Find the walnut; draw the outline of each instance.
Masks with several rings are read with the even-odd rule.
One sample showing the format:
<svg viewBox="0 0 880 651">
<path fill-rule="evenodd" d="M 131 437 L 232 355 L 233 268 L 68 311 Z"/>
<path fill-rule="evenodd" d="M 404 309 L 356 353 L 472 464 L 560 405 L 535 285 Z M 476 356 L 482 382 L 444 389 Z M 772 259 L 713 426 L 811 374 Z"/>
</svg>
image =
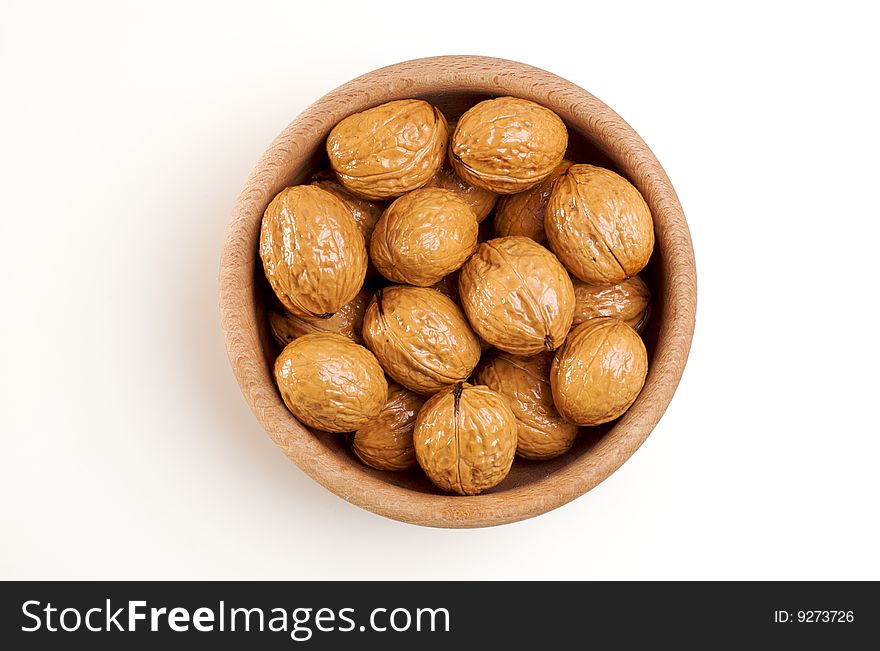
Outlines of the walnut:
<svg viewBox="0 0 880 651">
<path fill-rule="evenodd" d="M 550 379 L 554 401 L 560 413 L 569 421 L 581 425 L 598 425 L 618 418 L 632 405 L 641 390 L 647 374 L 648 362 L 646 349 L 639 335 L 621 320 L 610 317 L 599 317 L 584 322 L 572 330 L 565 344 L 556 354 L 551 368 Z"/>
<path fill-rule="evenodd" d="M 425 402 L 424 398 L 396 384 L 390 384 L 388 392 L 388 398 L 379 415 L 357 430 L 351 440 L 351 448 L 361 461 L 377 470 L 404 470 L 416 465 L 416 461 L 413 440 L 413 431 L 417 414 Z"/>
<path fill-rule="evenodd" d="M 571 279 L 561 264 L 552 253 L 529 238 L 516 236 L 491 240 L 480 245 L 477 251 L 462 268 L 459 275 L 459 288 L 461 304 L 476 333 L 496 348 L 516 355 L 531 355 L 556 349 L 562 344 L 571 326 L 574 309 L 574 293 Z"/>
<path fill-rule="evenodd" d="M 649 208 L 638 190 L 624 178 L 609 170 L 589 165 L 573 165 L 554 184 L 545 212 L 545 230 L 550 247 L 574 276 L 585 282 L 596 283 L 617 283 L 638 273 L 648 263 L 654 244 L 653 222 Z"/>
<path fill-rule="evenodd" d="M 426 402 L 418 415 L 414 430 L 414 443 L 417 460 L 430 479 L 441 489 L 463 495 L 474 495 L 497 485 L 508 475 L 516 451 L 517 439 L 516 418 L 504 398 L 487 387 L 460 383 L 438 393 Z"/>
<path fill-rule="evenodd" d="M 370 248 L 370 255 L 378 271 L 391 281 L 425 287 L 435 284 L 460 267 L 473 253 L 477 246 L 478 225 L 473 212 L 467 204 L 451 191 L 435 188 L 421 188 L 413 191 L 394 201 L 383 214 L 375 229 Z"/>
<path fill-rule="evenodd" d="M 575 294 L 575 309 L 573 325 L 577 325 L 589 319 L 605 316 L 612 316 L 620 319 L 639 332 L 645 327 L 650 315 L 650 290 L 640 276 L 634 276 L 618 283 L 597 285 L 575 280 L 573 282 Z"/>
<path fill-rule="evenodd" d="M 260 252 L 266 277 L 278 299 L 287 310 L 298 316 L 314 318 L 333 315 L 356 296 L 363 284 L 367 266 L 367 254 L 363 237 L 345 205 L 334 195 L 316 186 L 294 186 L 281 191 L 266 209 L 262 222 L 260 240 Z"/>
<path fill-rule="evenodd" d="M 500 194 L 510 194 L 527 190 L 544 180 L 562 160 L 568 143 L 568 133 L 562 120 L 552 111 L 531 101 L 512 97 L 502 97 L 479 102 L 462 115 L 451 138 L 449 157 L 455 171 L 464 181 Z"/>
<path fill-rule="evenodd" d="M 363 336 L 366 345 L 376 356 L 387 373 L 398 383 L 419 394 L 428 395 L 468 378 L 480 357 L 479 342 L 458 306 L 450 299 L 434 289 L 405 286 L 392 286 L 378 290 L 368 306 L 364 317 Z"/>
<path fill-rule="evenodd" d="M 275 377 L 284 402 L 295 417 L 307 426 L 330 432 L 348 432 L 357 430 L 379 414 L 387 398 L 388 386 L 381 367 L 375 357 L 365 348 L 338 334 L 325 333 L 303 335 L 287 345 L 277 359 L 274 368 Z"/>
<path fill-rule="evenodd" d="M 442 113 L 423 100 L 408 99 L 389 102 L 347 117 L 335 126 L 328 137 L 326 147 L 332 167 L 340 181 L 349 191 L 368 199 L 384 199 L 399 196 L 424 185 L 435 175 L 442 165 L 448 138 L 447 123 Z"/>
</svg>

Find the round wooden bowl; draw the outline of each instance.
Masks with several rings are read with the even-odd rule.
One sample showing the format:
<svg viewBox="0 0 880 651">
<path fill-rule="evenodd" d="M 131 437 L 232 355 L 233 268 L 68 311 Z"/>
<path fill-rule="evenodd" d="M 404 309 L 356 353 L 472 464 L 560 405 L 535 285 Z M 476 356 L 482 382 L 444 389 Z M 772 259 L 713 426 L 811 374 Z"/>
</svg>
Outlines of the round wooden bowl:
<svg viewBox="0 0 880 651">
<path fill-rule="evenodd" d="M 497 525 L 525 519 L 554 509 L 585 493 L 621 466 L 646 439 L 670 402 L 684 368 L 692 340 L 696 302 L 695 262 L 687 224 L 676 194 L 660 164 L 639 136 L 613 111 L 582 88 L 541 69 L 507 60 L 473 56 L 447 56 L 408 61 L 370 72 L 327 94 L 288 125 L 263 155 L 241 191 L 226 232 L 220 270 L 220 316 L 231 365 L 247 401 L 260 423 L 285 454 L 318 483 L 354 504 L 384 516 L 419 525 L 461 528 Z M 645 335 L 650 361 L 649 374 L 640 396 L 624 416 L 606 427 L 584 428 L 569 454 L 540 464 L 517 459 L 507 479 L 489 493 L 466 497 L 441 494 L 418 469 L 405 473 L 380 472 L 364 466 L 349 451 L 343 436 L 310 432 L 285 408 L 273 380 L 272 368 L 277 351 L 267 331 L 265 308 L 271 297 L 258 254 L 259 227 L 265 208 L 283 187 L 307 181 L 313 171 L 328 167 L 323 143 L 331 128 L 346 116 L 391 100 L 420 97 L 439 107 L 451 121 L 476 102 L 504 94 L 532 100 L 552 109 L 566 122 L 571 134 L 568 158 L 613 168 L 626 177 L 642 192 L 653 213 L 656 243 L 651 262 L 643 275 L 653 291 L 653 313 Z"/>
</svg>

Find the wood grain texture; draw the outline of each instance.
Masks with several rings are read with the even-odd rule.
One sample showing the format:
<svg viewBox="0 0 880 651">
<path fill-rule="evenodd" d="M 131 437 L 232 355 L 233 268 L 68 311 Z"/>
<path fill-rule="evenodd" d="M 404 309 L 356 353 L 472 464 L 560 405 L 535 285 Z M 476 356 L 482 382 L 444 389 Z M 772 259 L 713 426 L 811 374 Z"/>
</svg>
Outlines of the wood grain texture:
<svg viewBox="0 0 880 651">
<path fill-rule="evenodd" d="M 386 67 L 359 77 L 324 96 L 291 123 L 268 148 L 245 183 L 227 228 L 220 268 L 220 317 L 231 365 L 247 402 L 263 427 L 284 453 L 317 482 L 350 502 L 384 516 L 419 525 L 460 528 L 498 525 L 528 518 L 556 508 L 585 493 L 614 472 L 643 443 L 667 408 L 683 372 L 692 340 L 696 306 L 696 270 L 690 236 L 682 208 L 668 177 L 648 147 L 624 120 L 585 90 L 545 70 L 507 60 L 473 56 L 449 56 L 414 60 Z M 627 414 L 610 426 L 585 429 L 570 452 L 549 462 L 533 463 L 517 460 L 509 477 L 492 492 L 468 498 L 441 494 L 419 473 L 382 473 L 364 466 L 348 451 L 341 437 L 312 433 L 296 421 L 284 405 L 273 382 L 271 366 L 275 351 L 267 334 L 264 307 L 268 300 L 257 253 L 260 222 L 264 209 L 282 188 L 305 180 L 307 175 L 325 164 L 323 142 L 333 125 L 349 114 L 395 99 L 423 98 L 437 105 L 451 121 L 477 101 L 502 94 L 530 99 L 556 111 L 573 133 L 568 158 L 613 167 L 637 186 L 653 212 L 656 239 L 655 250 L 645 275 L 655 298 L 654 315 L 645 334 L 651 363 L 645 387 Z"/>
</svg>

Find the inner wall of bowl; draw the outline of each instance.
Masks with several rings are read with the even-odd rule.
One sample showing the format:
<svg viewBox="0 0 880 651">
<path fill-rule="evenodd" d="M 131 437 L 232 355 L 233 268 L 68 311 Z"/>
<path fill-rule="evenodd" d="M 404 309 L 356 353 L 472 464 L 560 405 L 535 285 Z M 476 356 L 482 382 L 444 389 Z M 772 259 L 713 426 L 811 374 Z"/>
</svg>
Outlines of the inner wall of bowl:
<svg viewBox="0 0 880 651">
<path fill-rule="evenodd" d="M 550 461 L 532 462 L 517 457 L 507 478 L 498 486 L 488 492 L 500 492 L 525 485 L 548 476 L 588 453 L 615 424 L 610 423 L 597 427 L 582 427 L 573 447 L 568 453 Z M 421 493 L 442 494 L 418 468 L 403 472 L 379 472 L 364 465 L 350 452 L 345 435 L 312 432 L 329 452 L 388 483 Z M 642 334 L 648 351 L 649 360 L 653 360 L 662 315 L 662 262 L 656 247 L 648 266 L 641 274 L 652 291 L 651 318 Z M 277 302 L 263 272 L 258 254 L 254 271 L 257 310 L 264 317 L 259 319 L 260 337 L 266 363 L 271 370 L 279 351 L 271 335 L 265 315 L 268 308 Z M 602 152 L 584 135 L 568 124 L 570 138 L 566 157 L 578 163 L 588 163 L 608 168 L 621 173 L 614 161 Z M 415 95 L 438 107 L 449 121 L 455 121 L 469 108 L 480 101 L 494 97 L 489 94 L 465 93 L 447 95 Z M 314 173 L 330 168 L 324 147 L 325 135 L 312 153 L 310 166 L 301 174 L 288 180 L 288 185 L 307 184 Z"/>
</svg>

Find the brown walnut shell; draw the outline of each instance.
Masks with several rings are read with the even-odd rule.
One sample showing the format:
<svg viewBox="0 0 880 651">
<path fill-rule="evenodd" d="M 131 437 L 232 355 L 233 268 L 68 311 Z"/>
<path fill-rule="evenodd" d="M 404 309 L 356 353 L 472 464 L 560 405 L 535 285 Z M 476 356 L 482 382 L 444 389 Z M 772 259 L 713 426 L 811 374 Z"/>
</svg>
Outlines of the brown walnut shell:
<svg viewBox="0 0 880 651">
<path fill-rule="evenodd" d="M 619 283 L 599 285 L 573 280 L 575 295 L 575 310 L 573 322 L 575 326 L 589 319 L 608 316 L 620 319 L 639 333 L 644 327 L 650 315 L 650 290 L 640 276 L 634 276 Z"/>
<path fill-rule="evenodd" d="M 424 187 L 435 187 L 451 191 L 468 204 L 474 213 L 478 222 L 483 222 L 495 206 L 498 197 L 496 193 L 473 185 L 460 178 L 455 172 L 448 160 Z"/>
<path fill-rule="evenodd" d="M 367 267 L 367 254 L 363 236 L 345 205 L 334 195 L 316 186 L 294 186 L 281 191 L 266 209 L 262 222 L 260 240 L 260 252 L 265 274 L 274 292 L 284 307 L 295 315 L 314 318 L 332 315 L 353 299 L 362 287 Z"/>
<path fill-rule="evenodd" d="M 416 465 L 416 460 L 413 441 L 413 431 L 417 414 L 425 402 L 424 398 L 396 384 L 390 384 L 388 392 L 388 398 L 379 415 L 355 432 L 351 441 L 352 450 L 361 461 L 375 469 L 395 471 L 404 470 Z"/>
<path fill-rule="evenodd" d="M 388 385 L 381 367 L 375 357 L 365 348 L 338 334 L 324 333 L 303 335 L 286 346 L 275 362 L 274 373 L 283 400 L 295 417 L 307 426 L 330 432 L 348 432 L 357 430 L 379 414 L 387 399 Z"/>
<path fill-rule="evenodd" d="M 638 273 L 648 264 L 654 243 L 653 221 L 650 210 L 640 193 L 630 182 L 610 170 L 589 165 L 573 165 L 554 184 L 545 212 L 545 231 L 550 247 L 574 276 L 585 282 L 598 283 L 617 283 Z"/>
<path fill-rule="evenodd" d="M 554 405 L 549 376 L 551 361 L 546 354 L 524 357 L 510 355 L 506 353 L 496 353 L 483 360 L 473 376 L 476 383 L 488 386 L 506 399 L 517 420 L 518 430 L 517 455 L 532 460 L 547 460 L 558 456 L 570 450 L 578 432 L 578 427 L 566 421 L 559 413 Z"/>
<path fill-rule="evenodd" d="M 368 246 L 376 224 L 381 216 L 384 206 L 380 203 L 362 198 L 350 192 L 342 185 L 330 170 L 316 174 L 311 183 L 333 194 L 345 204 L 358 226 Z"/>
<path fill-rule="evenodd" d="M 502 97 L 479 102 L 462 115 L 451 138 L 449 158 L 457 175 L 469 183 L 500 194 L 510 194 L 527 190 L 545 179 L 563 159 L 568 143 L 567 129 L 561 119 L 549 109 L 527 100 L 511 97 Z"/>
<path fill-rule="evenodd" d="M 368 199 L 384 199 L 398 196 L 425 185 L 442 166 L 448 139 L 447 121 L 440 111 L 423 100 L 408 99 L 389 102 L 345 118 L 333 128 L 327 140 L 326 147 L 332 168 L 341 182 L 349 191 Z"/>
<path fill-rule="evenodd" d="M 528 237 L 542 244 L 547 240 L 544 230 L 544 214 L 554 181 L 574 164 L 568 160 L 563 160 L 553 171 L 549 176 L 536 186 L 523 192 L 502 197 L 497 206 L 494 222 L 494 232 L 497 237 L 516 235 Z"/>
<path fill-rule="evenodd" d="M 393 202 L 385 211 L 376 226 L 370 247 L 371 259 L 380 273 L 391 281 L 425 287 L 435 284 L 460 267 L 473 253 L 477 246 L 478 225 L 471 208 L 453 192 L 437 188 L 421 188 L 408 193 Z"/>
<path fill-rule="evenodd" d="M 324 333 L 335 333 L 340 334 L 359 344 L 363 342 L 361 333 L 364 313 L 372 294 L 364 287 L 353 299 L 334 314 L 325 318 L 314 318 L 300 317 L 286 312 L 271 310 L 268 317 L 270 329 L 275 341 L 282 348 L 297 338 L 307 334 Z"/>
<path fill-rule="evenodd" d="M 418 463 L 435 485 L 446 491 L 466 495 L 474 495 L 498 485 L 508 474 L 515 455 L 517 442 L 517 421 L 505 399 L 487 387 L 458 384 L 438 393 L 426 402 L 418 415 L 414 430 L 414 445 Z"/>
<path fill-rule="evenodd" d="M 644 385 L 648 367 L 646 348 L 638 334 L 621 320 L 610 317 L 600 317 L 583 322 L 572 331 L 565 344 L 556 354 L 551 368 L 550 379 L 555 404 L 560 413 L 569 421 L 581 425 L 598 425 L 618 418 L 632 405 Z"/>
<path fill-rule="evenodd" d="M 459 289 L 461 304 L 476 333 L 496 348 L 517 355 L 530 355 L 553 350 L 561 346 L 571 326 L 574 309 L 574 292 L 571 279 L 561 264 L 552 253 L 529 238 L 516 236 L 491 240 L 480 245 L 477 251 L 462 268 L 459 275 Z"/>
<path fill-rule="evenodd" d="M 405 387 L 422 395 L 431 395 L 444 388 L 466 379 L 480 359 L 480 344 L 460 308 L 450 299 L 434 289 L 406 286 L 392 286 L 378 290 L 366 310 L 363 327 L 363 338 L 367 347 L 374 353 L 389 376 Z"/>
</svg>

